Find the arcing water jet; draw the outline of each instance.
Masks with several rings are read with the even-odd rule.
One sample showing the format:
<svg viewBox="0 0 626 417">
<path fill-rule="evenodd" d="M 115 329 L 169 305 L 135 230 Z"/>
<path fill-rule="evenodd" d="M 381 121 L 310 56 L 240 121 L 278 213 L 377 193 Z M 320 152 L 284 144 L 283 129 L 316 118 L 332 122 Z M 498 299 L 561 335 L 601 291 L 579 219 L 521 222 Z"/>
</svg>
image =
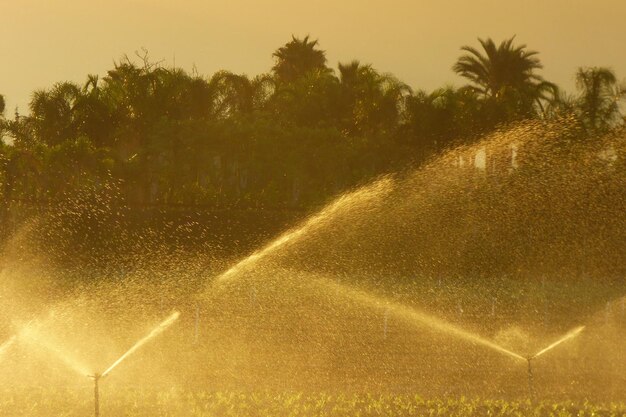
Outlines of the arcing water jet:
<svg viewBox="0 0 626 417">
<path fill-rule="evenodd" d="M 31 324 L 27 324 L 19 333 L 19 337 L 23 340 L 33 343 L 44 348 L 71 369 L 81 375 L 87 375 L 91 373 L 90 368 L 76 358 L 66 349 L 59 345 L 51 338 L 41 334 Z"/>
<path fill-rule="evenodd" d="M 475 344 L 481 345 L 518 360 L 527 360 L 524 357 L 474 333 L 468 331 L 452 324 L 446 321 L 410 307 L 371 294 L 365 291 L 356 289 L 324 278 L 318 278 L 312 282 L 325 290 L 335 294 L 339 294 L 365 305 L 376 308 L 381 308 L 390 313 L 413 324 L 419 323 L 419 324 Z"/>
<path fill-rule="evenodd" d="M 534 380 L 531 361 L 578 335 L 584 330 L 585 326 L 576 327 L 554 342 L 531 356 L 527 357 L 520 355 L 474 333 L 470 332 L 443 320 L 432 316 L 416 309 L 375 296 L 364 291 L 355 289 L 324 278 L 314 279 L 314 283 L 323 288 L 336 294 L 341 294 L 366 305 L 377 308 L 384 308 L 386 312 L 390 312 L 400 318 L 405 319 L 413 323 L 418 322 L 423 325 L 473 343 L 492 349 L 515 359 L 528 362 L 528 376 L 529 394 L 531 399 L 535 398 L 534 385 Z"/>
<path fill-rule="evenodd" d="M 354 289 L 327 279 L 320 278 L 313 281 L 328 290 L 332 290 L 336 294 L 341 294 L 359 302 L 377 308 L 383 308 L 401 318 L 424 325 L 475 344 L 490 348 L 518 360 L 526 361 L 528 365 L 528 380 L 530 397 L 534 399 L 534 388 L 533 375 L 531 361 L 580 334 L 585 329 L 585 325 L 574 328 L 556 341 L 531 356 L 527 357 L 520 355 L 474 333 L 470 332 L 443 320 L 432 316 L 413 308 L 378 297 L 361 290 Z"/>
<path fill-rule="evenodd" d="M 83 364 L 75 358 L 68 352 L 50 339 L 45 337 L 36 331 L 32 325 L 27 325 L 20 331 L 19 335 L 28 341 L 36 343 L 55 355 L 59 360 L 78 373 L 94 380 L 94 406 L 95 416 L 99 417 L 99 383 L 102 378 L 106 376 L 123 361 L 139 349 L 149 341 L 160 334 L 174 323 L 180 317 L 180 312 L 175 311 L 168 317 L 153 329 L 148 334 L 138 341 L 103 372 L 101 373 L 91 371 L 90 368 Z M 0 347 L 0 355 L 15 339 L 11 338 Z"/>
<path fill-rule="evenodd" d="M 565 342 L 566 341 L 575 337 L 582 332 L 585 328 L 585 326 L 580 326 L 573 329 L 556 341 L 538 352 L 528 359 L 530 360 L 538 357 L 551 350 L 557 346 Z"/>
<path fill-rule="evenodd" d="M 137 342 L 120 357 L 102 373 L 95 373 L 92 375 L 86 375 L 94 380 L 94 412 L 95 417 L 99 417 L 99 380 L 106 376 L 123 361 L 132 354 L 149 341 L 160 334 L 174 323 L 180 317 L 180 312 L 176 311 L 171 314 L 171 315 L 158 325 L 148 334 Z"/>
<path fill-rule="evenodd" d="M 9 348 L 14 344 L 16 340 L 16 336 L 12 336 L 0 345 L 0 357 L 2 357 Z"/>
<path fill-rule="evenodd" d="M 217 277 L 218 282 L 228 279 L 247 268 L 252 266 L 267 256 L 272 254 L 289 243 L 295 241 L 313 230 L 339 213 L 344 210 L 350 210 L 354 204 L 359 203 L 359 204 L 366 203 L 382 198 L 392 191 L 393 187 L 393 181 L 389 178 L 383 178 L 367 186 L 361 188 L 353 192 L 340 197 L 317 214 L 307 220 L 299 227 L 280 236 L 258 251 L 253 253 L 236 264 Z"/>
<path fill-rule="evenodd" d="M 167 318 L 157 326 L 147 335 L 136 343 L 101 374 L 101 377 L 105 377 L 116 367 L 125 359 L 136 351 L 146 343 L 153 338 L 160 334 L 174 323 L 180 316 L 180 312 L 175 311 Z"/>
<path fill-rule="evenodd" d="M 528 380 L 529 394 L 531 399 L 534 399 L 535 395 L 534 386 L 534 380 L 531 361 L 536 358 L 545 353 L 549 351 L 568 340 L 574 338 L 584 330 L 586 326 L 580 326 L 573 329 L 569 332 L 556 341 L 541 350 L 535 354 L 526 358 L 528 365 Z"/>
</svg>

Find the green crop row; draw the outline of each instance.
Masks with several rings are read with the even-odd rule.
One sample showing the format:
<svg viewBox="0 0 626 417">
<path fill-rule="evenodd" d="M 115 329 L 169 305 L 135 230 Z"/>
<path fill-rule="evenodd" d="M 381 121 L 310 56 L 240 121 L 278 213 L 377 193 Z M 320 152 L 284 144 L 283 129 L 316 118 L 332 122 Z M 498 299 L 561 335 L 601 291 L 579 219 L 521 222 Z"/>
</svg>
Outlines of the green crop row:
<svg viewBox="0 0 626 417">
<path fill-rule="evenodd" d="M 120 417 L 267 417 L 352 417 L 381 416 L 478 417 L 501 416 L 530 417 L 626 417 L 626 402 L 597 404 L 587 402 L 533 402 L 526 400 L 514 401 L 473 398 L 448 398 L 426 399 L 413 395 L 334 394 L 209 392 L 163 391 L 146 391 L 127 390 L 113 393 L 106 393 L 101 400 L 101 415 Z M 82 392 L 48 389 L 32 389 L 19 392 L 4 392 L 0 401 L 0 415 L 7 417 L 20 416 L 72 417 L 93 415 L 93 401 L 88 392 Z"/>
</svg>

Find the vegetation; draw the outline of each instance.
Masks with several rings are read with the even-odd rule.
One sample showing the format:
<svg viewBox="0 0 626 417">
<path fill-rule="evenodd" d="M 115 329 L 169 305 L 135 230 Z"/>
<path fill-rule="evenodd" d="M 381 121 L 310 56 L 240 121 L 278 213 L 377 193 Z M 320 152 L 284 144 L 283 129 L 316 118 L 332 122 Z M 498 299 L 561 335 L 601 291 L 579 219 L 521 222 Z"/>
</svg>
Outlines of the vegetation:
<svg viewBox="0 0 626 417">
<path fill-rule="evenodd" d="M 614 73 L 605 68 L 580 69 L 577 75 L 580 96 L 569 98 L 537 73 L 542 67 L 537 53 L 514 43 L 514 37 L 497 44 L 491 39 L 479 40 L 482 51 L 468 45 L 452 69 L 470 82 L 461 88 L 446 87 L 430 92 L 413 89 L 394 77 L 356 60 L 339 64 L 336 71 L 329 67 L 324 52 L 315 40 L 294 38 L 274 52 L 275 64 L 269 73 L 255 77 L 223 71 L 207 77 L 152 62 L 145 51 L 134 60 L 123 56 L 104 77 L 89 75 L 83 85 L 62 81 L 48 89 L 33 92 L 28 115 L 0 116 L 0 174 L 2 205 L 0 215 L 6 216 L 16 202 L 45 203 L 111 177 L 123 183 L 124 197 L 134 205 L 175 205 L 249 209 L 307 209 L 320 205 L 334 195 L 384 173 L 419 164 L 447 148 L 472 141 L 477 136 L 504 124 L 527 119 L 545 119 L 568 113 L 574 114 L 584 128 L 581 138 L 620 127 L 622 120 L 618 104 L 623 95 Z M 0 111 L 4 111 L 4 100 L 0 97 Z"/>
<path fill-rule="evenodd" d="M 601 133 L 610 130 L 621 117 L 619 109 L 619 101 L 626 93 L 623 89 L 617 86 L 617 78 L 613 72 L 605 68 L 580 68 L 576 75 L 576 81 L 581 94 L 574 106 L 579 114 L 580 119 L 584 122 L 587 129 L 592 132 Z"/>
<path fill-rule="evenodd" d="M 102 413 L 108 415 L 131 416 L 294 416 L 379 416 L 383 415 L 406 416 L 434 416 L 479 417 L 488 416 L 570 417 L 597 416 L 616 417 L 625 415 L 626 407 L 624 403 L 596 404 L 588 402 L 548 402 L 532 403 L 528 401 L 516 401 L 460 398 L 448 398 L 426 399 L 414 395 L 332 394 L 212 392 L 181 392 L 176 390 L 150 393 L 128 390 L 122 395 L 105 395 L 101 400 Z M 3 393 L 4 404 L 0 404 L 0 411 L 7 412 L 11 415 L 46 416 L 50 415 L 77 416 L 88 415 L 92 410 L 92 399 L 86 391 L 81 397 L 75 392 L 65 390 L 58 391 L 48 389 L 41 392 L 27 390 L 23 394 Z M 21 404 L 25 407 L 21 414 L 18 410 Z"/>
<path fill-rule="evenodd" d="M 553 101 L 558 95 L 558 87 L 554 84 L 546 81 L 540 76 L 536 74 L 535 70 L 543 68 L 535 51 L 526 51 L 526 45 L 513 46 L 514 37 L 502 42 L 497 48 L 492 39 L 479 40 L 484 50 L 485 54 L 470 46 L 465 46 L 460 49 L 469 52 L 457 61 L 453 68 L 458 74 L 468 79 L 471 83 L 467 88 L 484 99 L 486 104 L 492 106 L 498 121 L 509 121 L 518 118 L 532 118 L 543 113 L 543 102 Z"/>
</svg>

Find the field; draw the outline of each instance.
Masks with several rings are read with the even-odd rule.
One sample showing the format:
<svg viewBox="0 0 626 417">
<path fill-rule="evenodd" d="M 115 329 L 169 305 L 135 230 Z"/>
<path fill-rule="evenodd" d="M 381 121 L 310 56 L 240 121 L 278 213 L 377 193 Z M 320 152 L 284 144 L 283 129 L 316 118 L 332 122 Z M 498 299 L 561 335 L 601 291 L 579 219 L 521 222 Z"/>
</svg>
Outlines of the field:
<svg viewBox="0 0 626 417">
<path fill-rule="evenodd" d="M 611 417 L 626 416 L 626 402 L 597 404 L 586 402 L 531 402 L 527 400 L 493 400 L 477 398 L 444 398 L 426 399 L 416 395 L 335 394 L 215 392 L 141 391 L 127 390 L 107 398 L 105 392 L 101 402 L 101 415 L 121 417 L 180 417 L 184 416 L 195 417 L 223 416 L 234 417 L 325 416 L 329 417 L 384 416 L 413 416 L 480 417 L 493 416 L 590 417 L 594 416 Z M 0 402 L 0 415 L 8 417 L 27 416 L 37 417 L 42 416 L 69 417 L 87 416 L 93 414 L 93 404 L 88 392 L 71 391 L 44 388 L 39 390 L 29 389 L 23 392 L 5 391 Z"/>
</svg>

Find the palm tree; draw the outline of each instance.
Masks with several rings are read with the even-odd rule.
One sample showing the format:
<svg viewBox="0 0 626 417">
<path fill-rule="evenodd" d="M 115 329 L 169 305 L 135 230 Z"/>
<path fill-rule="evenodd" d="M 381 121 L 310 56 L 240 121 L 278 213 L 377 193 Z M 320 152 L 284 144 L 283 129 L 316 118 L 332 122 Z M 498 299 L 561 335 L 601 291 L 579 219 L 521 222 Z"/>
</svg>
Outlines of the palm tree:
<svg viewBox="0 0 626 417">
<path fill-rule="evenodd" d="M 369 75 L 373 70 L 370 64 L 365 65 L 360 63 L 361 62 L 357 60 L 353 60 L 347 64 L 341 63 L 338 64 L 339 74 L 339 78 L 342 85 L 347 86 L 356 86 L 360 84 L 360 80 L 365 76 Z"/>
<path fill-rule="evenodd" d="M 545 107 L 544 115 L 546 119 L 557 119 L 564 116 L 570 115 L 575 113 L 577 109 L 578 101 L 577 97 L 573 95 L 560 90 L 554 97 Z"/>
<path fill-rule="evenodd" d="M 76 134 L 76 127 L 74 111 L 76 104 L 79 100 L 81 93 L 80 87 L 73 83 L 68 82 L 56 83 L 53 88 L 49 90 L 39 90 L 34 93 L 29 104 L 31 112 L 30 118 L 34 126 L 37 139 L 43 143 L 52 144 L 58 144 L 66 140 L 75 138 Z"/>
<path fill-rule="evenodd" d="M 309 41 L 309 35 L 301 40 L 292 35 L 292 40 L 274 52 L 273 57 L 277 60 L 272 69 L 278 81 L 287 83 L 292 82 L 314 70 L 327 71 L 325 51 L 316 48 L 318 44 L 318 40 Z"/>
<path fill-rule="evenodd" d="M 218 105 L 219 89 L 219 84 L 212 79 L 208 81 L 199 76 L 193 76 L 190 80 L 187 86 L 187 94 L 186 113 L 190 118 L 197 119 L 213 119 L 219 116 L 221 110 Z"/>
<path fill-rule="evenodd" d="M 476 48 L 469 46 L 462 46 L 462 50 L 469 53 L 460 57 L 452 68 L 456 73 L 468 79 L 471 84 L 467 87 L 484 98 L 497 101 L 502 104 L 513 105 L 513 111 L 522 116 L 528 116 L 532 115 L 535 103 L 543 113 L 542 101 L 550 101 L 558 91 L 556 85 L 546 81 L 534 72 L 543 67 L 537 57 L 538 52 L 526 50 L 526 45 L 513 46 L 514 37 L 502 42 L 497 47 L 492 39 L 478 39 L 484 51 L 484 54 Z"/>
<path fill-rule="evenodd" d="M 225 110 L 229 114 L 237 113 L 244 114 L 249 114 L 262 107 L 271 95 L 274 89 L 274 82 L 270 75 L 260 75 L 252 79 L 249 78 L 245 75 L 240 75 L 225 71 L 221 71 L 212 76 L 212 81 L 218 83 L 221 96 L 221 103 Z"/>
<path fill-rule="evenodd" d="M 80 135 L 88 137 L 97 147 L 113 146 L 113 133 L 118 124 L 118 122 L 113 114 L 114 109 L 106 90 L 102 85 L 100 78 L 96 75 L 89 74 L 84 84 L 73 108 L 73 112 L 76 126 Z"/>
<path fill-rule="evenodd" d="M 3 95 L 0 94 L 0 148 L 2 145 L 2 140 L 4 132 L 5 126 L 4 115 L 5 105 L 5 101 Z"/>
<path fill-rule="evenodd" d="M 282 120 L 308 126 L 326 125 L 337 117 L 336 111 L 338 84 L 338 79 L 328 70 L 312 70 L 290 83 L 276 82 L 276 89 L 268 101 L 266 109 Z"/>
<path fill-rule="evenodd" d="M 626 91 L 620 88 L 617 84 L 617 79 L 613 71 L 609 69 L 600 67 L 592 67 L 590 68 L 579 68 L 576 75 L 576 83 L 578 88 L 581 93 L 576 106 L 583 122 L 587 126 L 589 130 L 596 132 L 607 130 L 619 120 L 622 118 L 619 109 L 619 101 L 626 95 Z"/>
<path fill-rule="evenodd" d="M 484 104 L 473 92 L 465 88 L 459 89 L 449 86 L 429 92 L 418 90 L 407 99 L 405 131 L 409 134 L 408 138 L 411 144 L 415 149 L 419 158 L 423 160 L 433 153 L 441 151 L 456 144 L 455 140 L 462 138 L 468 142 L 473 135 L 477 134 L 485 123 Z"/>
<path fill-rule="evenodd" d="M 387 128 L 396 126 L 399 121 L 404 105 L 405 99 L 411 92 L 409 87 L 392 76 L 387 74 L 380 74 L 369 65 L 362 65 L 357 59 L 346 64 L 338 63 L 340 92 L 339 101 L 340 111 L 350 133 L 361 132 L 378 128 Z"/>
</svg>

